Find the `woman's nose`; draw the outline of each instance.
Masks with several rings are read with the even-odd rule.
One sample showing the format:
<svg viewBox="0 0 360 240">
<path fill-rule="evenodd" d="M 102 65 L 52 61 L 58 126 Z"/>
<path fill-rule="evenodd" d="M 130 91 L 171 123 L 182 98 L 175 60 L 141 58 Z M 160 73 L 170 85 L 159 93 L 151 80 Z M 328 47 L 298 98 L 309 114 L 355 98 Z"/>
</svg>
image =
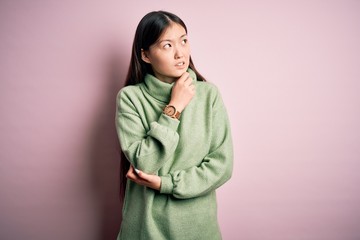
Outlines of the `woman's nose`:
<svg viewBox="0 0 360 240">
<path fill-rule="evenodd" d="M 181 47 L 175 47 L 175 56 L 174 54 L 175 59 L 179 59 L 179 58 L 183 57 L 184 54 L 183 53 Z"/>
</svg>

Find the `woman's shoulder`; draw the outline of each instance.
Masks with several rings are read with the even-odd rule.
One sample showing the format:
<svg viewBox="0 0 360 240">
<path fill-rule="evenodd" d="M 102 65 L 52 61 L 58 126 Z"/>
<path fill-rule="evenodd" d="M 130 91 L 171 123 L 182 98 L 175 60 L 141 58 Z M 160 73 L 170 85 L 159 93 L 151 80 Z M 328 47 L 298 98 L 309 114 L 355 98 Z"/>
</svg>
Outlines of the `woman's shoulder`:
<svg viewBox="0 0 360 240">
<path fill-rule="evenodd" d="M 207 82 L 199 82 L 196 86 L 196 94 L 198 97 L 199 101 L 205 101 L 210 104 L 212 105 L 210 106 L 216 107 L 216 108 L 223 105 L 222 98 L 219 88 L 213 83 Z"/>
<path fill-rule="evenodd" d="M 131 98 L 132 96 L 136 96 L 141 93 L 141 82 L 140 84 L 125 86 L 119 90 L 118 94 L 117 95 L 118 98 Z"/>
<path fill-rule="evenodd" d="M 143 98 L 142 95 L 143 95 L 141 89 L 141 83 L 139 84 L 126 86 L 120 89 L 117 95 L 116 99 L 117 105 L 121 106 L 124 108 L 126 106 L 132 106 L 141 99 Z"/>
<path fill-rule="evenodd" d="M 219 91 L 218 87 L 213 83 L 205 81 L 197 81 L 196 87 L 196 91 L 207 95 L 211 95 L 215 96 L 220 94 Z"/>
</svg>

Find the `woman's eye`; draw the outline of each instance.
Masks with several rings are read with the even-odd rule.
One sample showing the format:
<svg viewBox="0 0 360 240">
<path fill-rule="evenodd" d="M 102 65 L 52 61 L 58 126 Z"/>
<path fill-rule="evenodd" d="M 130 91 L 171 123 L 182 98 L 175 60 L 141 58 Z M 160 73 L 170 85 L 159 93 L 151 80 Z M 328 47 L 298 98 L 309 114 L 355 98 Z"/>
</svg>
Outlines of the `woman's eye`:
<svg viewBox="0 0 360 240">
<path fill-rule="evenodd" d="M 181 43 L 184 45 L 186 44 L 188 40 L 187 39 L 183 39 Z"/>
<path fill-rule="evenodd" d="M 170 48 L 171 46 L 171 44 L 167 43 L 169 44 L 165 44 L 164 47 L 165 48 Z"/>
</svg>

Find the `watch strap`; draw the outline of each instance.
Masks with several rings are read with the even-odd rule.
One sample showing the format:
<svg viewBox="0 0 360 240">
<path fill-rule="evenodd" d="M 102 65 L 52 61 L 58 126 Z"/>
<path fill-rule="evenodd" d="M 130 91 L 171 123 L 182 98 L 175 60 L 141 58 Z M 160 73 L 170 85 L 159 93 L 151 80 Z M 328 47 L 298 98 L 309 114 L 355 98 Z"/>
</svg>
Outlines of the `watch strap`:
<svg viewBox="0 0 360 240">
<path fill-rule="evenodd" d="M 168 116 L 172 118 L 177 119 L 179 120 L 181 115 L 182 114 L 178 111 L 177 110 L 175 107 L 176 106 L 170 105 L 166 105 L 163 110 L 163 113 Z M 174 113 L 172 114 L 168 113 L 170 112 L 166 110 L 170 108 L 172 108 L 174 111 Z"/>
</svg>

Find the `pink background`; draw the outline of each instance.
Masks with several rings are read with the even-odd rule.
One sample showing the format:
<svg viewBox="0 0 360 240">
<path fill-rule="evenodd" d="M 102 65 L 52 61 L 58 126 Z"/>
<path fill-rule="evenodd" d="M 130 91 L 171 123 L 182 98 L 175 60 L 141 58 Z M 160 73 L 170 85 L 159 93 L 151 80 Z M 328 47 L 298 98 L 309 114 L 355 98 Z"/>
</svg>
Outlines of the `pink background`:
<svg viewBox="0 0 360 240">
<path fill-rule="evenodd" d="M 320 1 L 175 1 L 44 1 L 19 1 L 1 0 L 0 5 L 0 194 L 0 239 L 62 240 L 67 239 L 114 239 L 119 229 L 121 206 L 118 199 L 119 148 L 114 126 L 115 96 L 122 84 L 128 66 L 131 46 L 136 26 L 143 15 L 152 10 L 163 9 L 177 13 L 188 24 L 193 58 L 200 72 L 220 88 L 231 119 L 235 151 L 235 164 L 232 180 L 218 190 L 219 219 L 225 240 L 360 240 L 360 125 L 360 0 Z"/>
</svg>

